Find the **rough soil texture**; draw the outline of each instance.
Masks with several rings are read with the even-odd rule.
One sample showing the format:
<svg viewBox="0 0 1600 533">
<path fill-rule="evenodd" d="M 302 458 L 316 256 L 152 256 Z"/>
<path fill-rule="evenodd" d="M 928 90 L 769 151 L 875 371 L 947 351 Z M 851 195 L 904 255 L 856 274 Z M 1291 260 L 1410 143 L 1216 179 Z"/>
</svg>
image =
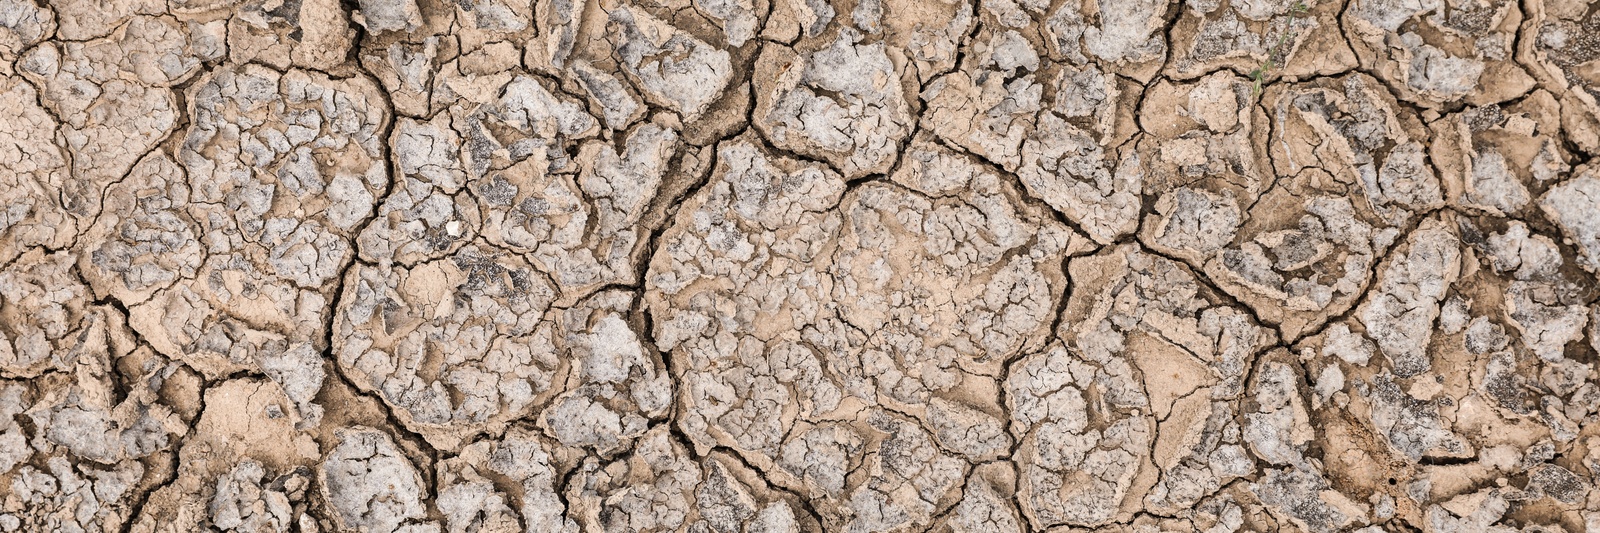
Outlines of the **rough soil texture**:
<svg viewBox="0 0 1600 533">
<path fill-rule="evenodd" d="M 1577 533 L 1600 528 L 1600 4 L 1552 0 L 0 0 L 0 532 L 738 533 L 1307 531 Z"/>
</svg>

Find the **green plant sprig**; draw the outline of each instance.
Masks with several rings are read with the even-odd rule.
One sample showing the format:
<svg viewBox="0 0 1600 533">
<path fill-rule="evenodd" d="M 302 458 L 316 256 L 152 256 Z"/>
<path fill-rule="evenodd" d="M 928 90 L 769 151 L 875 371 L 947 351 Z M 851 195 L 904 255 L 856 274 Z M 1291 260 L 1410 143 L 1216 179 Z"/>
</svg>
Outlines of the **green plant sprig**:
<svg viewBox="0 0 1600 533">
<path fill-rule="evenodd" d="M 1290 7 L 1290 18 L 1277 43 L 1268 50 L 1266 59 L 1248 74 L 1252 80 L 1252 97 L 1259 96 L 1262 92 L 1267 73 L 1271 70 L 1278 67 L 1275 58 L 1288 44 L 1294 24 L 1310 8 L 1302 1 L 1298 1 Z"/>
</svg>

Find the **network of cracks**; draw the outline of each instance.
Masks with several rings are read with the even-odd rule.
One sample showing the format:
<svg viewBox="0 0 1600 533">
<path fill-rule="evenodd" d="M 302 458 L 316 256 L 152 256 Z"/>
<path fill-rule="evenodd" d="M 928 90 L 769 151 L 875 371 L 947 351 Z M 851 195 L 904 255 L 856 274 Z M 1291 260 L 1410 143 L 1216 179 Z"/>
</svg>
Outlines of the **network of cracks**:
<svg viewBox="0 0 1600 533">
<path fill-rule="evenodd" d="M 618 533 L 1347 531 L 1576 533 L 1600 528 L 1600 161 L 1600 6 L 1566 0 L 47 0 L 0 0 L 0 532 L 127 532 Z"/>
</svg>

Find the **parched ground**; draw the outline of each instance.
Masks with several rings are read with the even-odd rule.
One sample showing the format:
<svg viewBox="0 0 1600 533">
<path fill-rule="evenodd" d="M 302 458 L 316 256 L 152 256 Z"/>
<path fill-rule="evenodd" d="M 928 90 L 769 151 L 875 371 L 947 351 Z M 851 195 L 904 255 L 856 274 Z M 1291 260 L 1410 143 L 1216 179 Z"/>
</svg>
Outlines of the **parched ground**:
<svg viewBox="0 0 1600 533">
<path fill-rule="evenodd" d="M 1559 0 L 0 0 L 0 532 L 740 533 L 1309 531 L 1578 533 L 1600 528 L 1600 143 L 1600 5 Z"/>
</svg>

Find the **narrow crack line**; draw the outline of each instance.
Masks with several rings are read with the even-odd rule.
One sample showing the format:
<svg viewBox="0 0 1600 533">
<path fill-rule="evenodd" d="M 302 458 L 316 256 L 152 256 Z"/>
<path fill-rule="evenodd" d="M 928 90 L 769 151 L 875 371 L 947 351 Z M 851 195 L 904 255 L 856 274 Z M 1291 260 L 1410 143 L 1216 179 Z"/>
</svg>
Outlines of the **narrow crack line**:
<svg viewBox="0 0 1600 533">
<path fill-rule="evenodd" d="M 1393 256 L 1406 244 L 1406 240 L 1419 229 L 1424 222 L 1442 213 L 1456 213 L 1455 208 L 1444 206 L 1415 215 L 1408 223 L 1407 227 L 1396 236 L 1395 242 L 1384 251 L 1374 256 L 1364 283 L 1348 307 L 1342 311 L 1323 320 L 1317 327 L 1308 329 L 1294 339 L 1285 339 L 1280 342 L 1287 348 L 1303 340 L 1323 334 L 1332 325 L 1348 321 L 1370 298 L 1374 289 L 1378 285 L 1382 268 L 1391 264 Z"/>
<path fill-rule="evenodd" d="M 120 533 L 131 533 L 134 527 L 138 525 L 151 496 L 171 486 L 179 477 L 181 466 L 180 460 L 184 449 L 187 445 L 187 440 L 181 437 L 177 440 L 177 444 L 169 451 L 168 472 L 165 478 L 145 491 L 136 492 L 125 521 L 119 529 Z M 203 413 L 204 399 L 203 393 L 201 399 Z"/>
<path fill-rule="evenodd" d="M 824 521 L 823 516 L 815 507 L 813 499 L 800 494 L 795 490 L 764 478 L 768 489 L 789 495 L 820 527 L 825 527 L 828 522 Z M 769 477 L 766 471 L 755 466 L 740 452 L 723 446 L 713 447 L 713 452 L 720 452 L 738 461 L 747 470 L 760 474 L 764 477 Z M 688 438 L 680 431 L 675 431 L 674 436 L 679 439 Z"/>
</svg>

